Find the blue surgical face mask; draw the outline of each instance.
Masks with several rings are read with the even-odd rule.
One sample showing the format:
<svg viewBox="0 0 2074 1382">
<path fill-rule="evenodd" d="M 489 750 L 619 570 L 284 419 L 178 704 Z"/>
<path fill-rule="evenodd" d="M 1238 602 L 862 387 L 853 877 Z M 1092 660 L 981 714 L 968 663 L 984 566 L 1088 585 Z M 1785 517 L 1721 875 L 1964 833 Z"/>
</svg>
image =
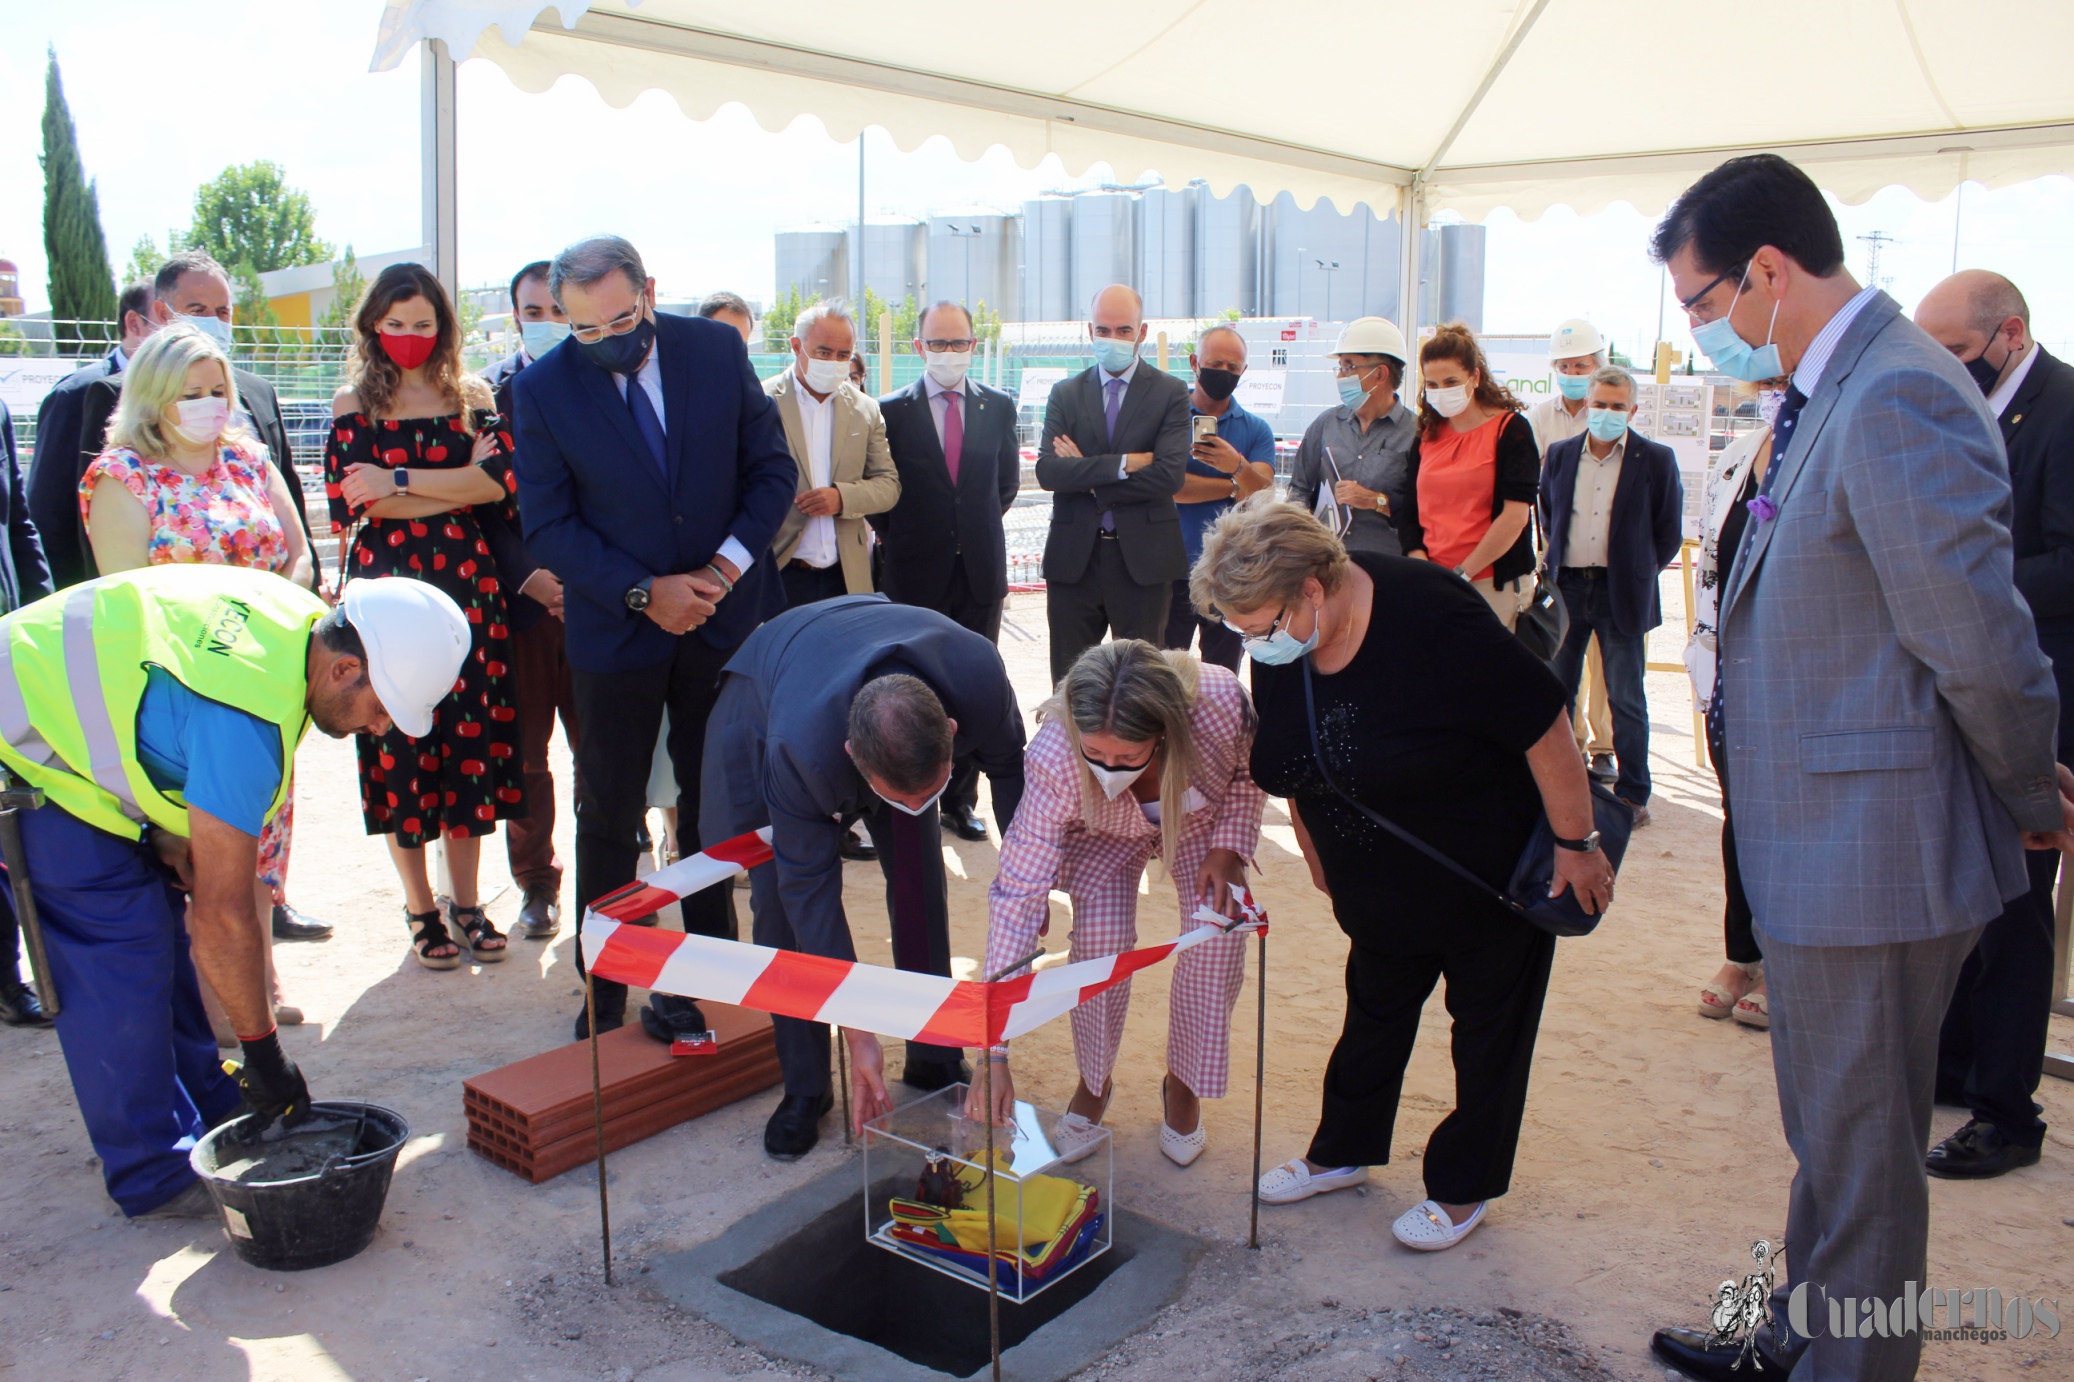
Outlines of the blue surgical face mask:
<svg viewBox="0 0 2074 1382">
<path fill-rule="evenodd" d="M 1753 348 L 1742 339 L 1731 323 L 1732 311 L 1747 280 L 1747 269 L 1728 310 L 1721 317 L 1694 328 L 1691 333 L 1696 347 L 1705 354 L 1714 370 L 1741 381 L 1752 383 L 1783 376 L 1786 372 L 1782 364 L 1778 347 L 1771 338 L 1778 308 L 1775 303 L 1765 345 Z"/>
<path fill-rule="evenodd" d="M 550 320 L 522 321 L 519 327 L 525 353 L 532 359 L 538 359 L 551 350 L 570 334 L 570 328 L 566 323 Z"/>
<path fill-rule="evenodd" d="M 1592 437 L 1603 442 L 1612 442 L 1619 439 L 1628 428 L 1629 416 L 1627 412 L 1601 408 L 1589 408 L 1587 415 L 1587 430 Z"/>
<path fill-rule="evenodd" d="M 1097 338 L 1093 343 L 1096 360 L 1103 370 L 1111 374 L 1119 374 L 1130 367 L 1138 352 L 1139 342 L 1132 340 L 1105 339 Z"/>
<path fill-rule="evenodd" d="M 1335 382 L 1343 404 L 1350 410 L 1357 410 L 1364 405 L 1371 391 L 1363 387 L 1360 375 L 1338 376 Z"/>
<path fill-rule="evenodd" d="M 1570 401 L 1581 401 L 1586 395 L 1590 381 L 1590 375 L 1558 374 L 1557 381 L 1562 397 Z"/>
<path fill-rule="evenodd" d="M 1272 666 L 1291 664 L 1308 654 L 1318 645 L 1320 628 L 1315 620 L 1313 633 L 1305 640 L 1298 640 L 1283 625 L 1289 620 L 1289 612 L 1285 612 L 1268 635 L 1259 637 L 1242 635 L 1243 650 L 1256 662 Z"/>
<path fill-rule="evenodd" d="M 233 339 L 230 324 L 212 314 L 189 316 L 183 314 L 181 320 L 197 328 L 227 351 L 232 347 Z"/>
</svg>

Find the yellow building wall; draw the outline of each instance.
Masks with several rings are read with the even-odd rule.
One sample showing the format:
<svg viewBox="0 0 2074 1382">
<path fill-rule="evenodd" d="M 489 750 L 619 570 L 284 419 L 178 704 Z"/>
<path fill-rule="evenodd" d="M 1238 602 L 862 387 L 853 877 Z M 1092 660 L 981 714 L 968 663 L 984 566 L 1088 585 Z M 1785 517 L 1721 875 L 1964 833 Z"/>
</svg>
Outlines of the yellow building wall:
<svg viewBox="0 0 2074 1382">
<path fill-rule="evenodd" d="M 311 300 L 312 296 L 308 291 L 269 298 L 269 304 L 279 323 L 284 326 L 295 327 L 309 327 L 313 325 Z"/>
</svg>

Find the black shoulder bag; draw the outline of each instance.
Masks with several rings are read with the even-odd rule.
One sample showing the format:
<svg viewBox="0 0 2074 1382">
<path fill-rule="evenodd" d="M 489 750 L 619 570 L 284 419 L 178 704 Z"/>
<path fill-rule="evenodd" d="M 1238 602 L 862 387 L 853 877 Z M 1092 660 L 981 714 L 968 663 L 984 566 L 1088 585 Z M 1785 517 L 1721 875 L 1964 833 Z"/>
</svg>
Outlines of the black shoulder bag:
<svg viewBox="0 0 2074 1382">
<path fill-rule="evenodd" d="M 1463 866 L 1357 800 L 1336 781 L 1327 765 L 1319 743 L 1310 661 L 1307 655 L 1302 662 L 1308 728 L 1312 755 L 1326 785 L 1344 801 L 1393 836 L 1494 899 L 1525 922 L 1558 937 L 1579 936 L 1592 932 L 1604 915 L 1586 913 L 1571 889 L 1552 899 L 1548 894 L 1554 871 L 1555 834 L 1545 811 L 1540 812 L 1534 829 L 1503 893 Z M 1600 836 L 1600 848 L 1617 874 L 1633 828 L 1632 810 L 1595 782 L 1590 787 L 1595 826 Z"/>
</svg>

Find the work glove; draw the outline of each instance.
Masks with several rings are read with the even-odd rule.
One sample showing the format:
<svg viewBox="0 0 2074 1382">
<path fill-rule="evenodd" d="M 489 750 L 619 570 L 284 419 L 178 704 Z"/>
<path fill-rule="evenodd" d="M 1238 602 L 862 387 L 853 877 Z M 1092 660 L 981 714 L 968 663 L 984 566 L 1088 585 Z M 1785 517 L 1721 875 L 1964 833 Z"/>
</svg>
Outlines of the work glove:
<svg viewBox="0 0 2074 1382">
<path fill-rule="evenodd" d="M 231 1070 L 243 1094 L 244 1110 L 257 1116 L 243 1132 L 243 1140 L 257 1140 L 277 1119 L 286 1127 L 294 1127 L 309 1118 L 310 1098 L 303 1075 L 282 1048 L 275 1030 L 262 1037 L 241 1040 L 244 1059 Z"/>
</svg>

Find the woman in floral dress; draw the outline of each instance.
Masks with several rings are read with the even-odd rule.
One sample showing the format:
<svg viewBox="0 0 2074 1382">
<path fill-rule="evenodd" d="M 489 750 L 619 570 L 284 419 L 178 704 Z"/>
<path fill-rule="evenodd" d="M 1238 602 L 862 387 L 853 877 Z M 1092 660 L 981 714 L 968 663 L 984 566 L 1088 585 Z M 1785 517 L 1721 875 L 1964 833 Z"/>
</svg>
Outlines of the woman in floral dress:
<svg viewBox="0 0 2074 1382">
<path fill-rule="evenodd" d="M 356 351 L 351 382 L 336 394 L 325 472 L 334 533 L 362 521 L 343 560 L 343 577 L 406 576 L 431 582 L 456 600 L 473 627 L 473 650 L 429 734 L 416 740 L 393 728 L 383 736 L 358 736 L 366 830 L 385 836 L 403 884 L 414 953 L 427 968 L 455 969 L 464 945 L 478 962 L 504 959 L 507 942 L 478 903 L 477 877 L 481 837 L 524 809 L 504 593 L 475 512 L 501 506 L 515 523 L 509 437 L 492 410 L 489 386 L 462 368 L 458 323 L 441 284 L 422 265 L 394 264 L 376 277 L 355 316 Z M 443 836 L 451 880 L 453 910 L 442 918 L 428 877 L 424 845 Z"/>
<path fill-rule="evenodd" d="M 242 421 L 230 362 L 221 347 L 197 329 L 175 323 L 150 336 L 123 372 L 121 397 L 108 431 L 107 448 L 86 470 L 80 488 L 81 513 L 96 567 L 103 574 L 168 563 L 220 564 L 273 571 L 306 588 L 310 583 L 312 557 L 296 509 L 300 501 Z M 257 914 L 270 937 L 274 901 L 284 896 L 293 822 L 293 778 L 281 809 L 262 826 L 255 894 Z M 270 971 L 275 1018 L 292 1026 L 301 1012 L 285 1004 Z"/>
</svg>

